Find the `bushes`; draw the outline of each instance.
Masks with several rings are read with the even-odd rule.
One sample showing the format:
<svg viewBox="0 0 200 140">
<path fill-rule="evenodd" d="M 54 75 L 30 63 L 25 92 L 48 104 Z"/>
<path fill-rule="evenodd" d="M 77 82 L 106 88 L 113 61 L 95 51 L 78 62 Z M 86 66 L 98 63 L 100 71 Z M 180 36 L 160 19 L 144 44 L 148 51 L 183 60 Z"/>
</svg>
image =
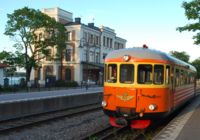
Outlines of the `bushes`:
<svg viewBox="0 0 200 140">
<path fill-rule="evenodd" d="M 10 92 L 25 91 L 26 89 L 26 88 L 24 80 L 21 80 L 20 84 L 18 85 L 12 85 L 4 86 L 0 85 L 0 93 L 6 93 Z M 59 87 L 77 87 L 78 85 L 79 84 L 75 81 L 69 81 L 57 80 L 54 84 L 53 86 L 49 86 L 48 88 Z M 28 89 L 31 90 L 32 90 L 32 88 Z M 36 88 L 35 88 L 36 90 L 38 89 Z M 34 88 L 33 89 L 34 91 Z"/>
<path fill-rule="evenodd" d="M 55 86 L 58 87 L 77 87 L 78 85 L 79 84 L 75 81 L 66 81 L 62 80 L 58 80 L 55 82 Z"/>
<path fill-rule="evenodd" d="M 14 92 L 19 91 L 20 87 L 18 85 L 8 86 L 1 86 L 0 84 L 0 92 Z"/>
<path fill-rule="evenodd" d="M 3 91 L 3 88 L 1 84 L 0 87 L 0 92 Z"/>
</svg>

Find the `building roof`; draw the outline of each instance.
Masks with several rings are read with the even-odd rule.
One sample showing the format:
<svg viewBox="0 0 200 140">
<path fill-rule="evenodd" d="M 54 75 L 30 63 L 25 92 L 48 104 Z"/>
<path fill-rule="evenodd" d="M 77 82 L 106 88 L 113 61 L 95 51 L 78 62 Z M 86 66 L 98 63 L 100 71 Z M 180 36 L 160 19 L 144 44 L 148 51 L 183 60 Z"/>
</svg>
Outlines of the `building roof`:
<svg viewBox="0 0 200 140">
<path fill-rule="evenodd" d="M 9 66 L 6 64 L 1 64 L 0 62 L 0 68 L 4 68 Z"/>
<path fill-rule="evenodd" d="M 90 26 L 82 23 L 74 22 L 68 22 L 70 23 L 66 23 L 65 26 L 77 25 L 81 25 L 95 30 L 100 31 L 101 31 L 100 28 L 99 28 L 95 26 Z"/>
</svg>

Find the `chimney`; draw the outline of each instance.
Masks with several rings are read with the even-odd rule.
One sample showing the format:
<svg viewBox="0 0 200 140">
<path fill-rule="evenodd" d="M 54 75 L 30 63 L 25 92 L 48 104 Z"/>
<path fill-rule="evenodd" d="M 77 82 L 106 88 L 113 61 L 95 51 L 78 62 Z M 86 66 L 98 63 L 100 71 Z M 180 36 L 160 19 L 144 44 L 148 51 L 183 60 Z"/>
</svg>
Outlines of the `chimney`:
<svg viewBox="0 0 200 140">
<path fill-rule="evenodd" d="M 88 23 L 89 28 L 90 27 L 94 27 L 94 23 Z"/>
<path fill-rule="evenodd" d="M 79 23 L 80 25 L 81 21 L 81 18 L 77 17 L 76 19 L 75 17 L 75 23 Z"/>
</svg>

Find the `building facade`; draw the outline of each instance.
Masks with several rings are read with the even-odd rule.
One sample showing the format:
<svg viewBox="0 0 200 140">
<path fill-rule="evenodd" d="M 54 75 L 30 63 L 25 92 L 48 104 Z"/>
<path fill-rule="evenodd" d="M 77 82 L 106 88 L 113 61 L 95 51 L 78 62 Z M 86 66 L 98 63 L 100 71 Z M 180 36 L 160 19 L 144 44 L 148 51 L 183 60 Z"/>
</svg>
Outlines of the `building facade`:
<svg viewBox="0 0 200 140">
<path fill-rule="evenodd" d="M 67 31 L 67 36 L 66 49 L 64 53 L 64 56 L 62 60 L 62 71 L 61 68 L 61 62 L 53 60 L 47 57 L 41 61 L 41 67 L 36 70 L 32 70 L 31 76 L 31 80 L 38 79 L 40 83 L 50 82 L 47 80 L 51 80 L 51 77 L 54 77 L 54 81 L 61 79 L 67 81 L 77 81 L 80 85 L 82 81 L 91 81 L 97 84 L 102 84 L 103 80 L 103 65 L 105 56 L 111 51 L 113 50 L 125 48 L 126 44 L 126 40 L 122 38 L 116 36 L 116 34 L 114 30 L 108 27 L 100 26 L 102 27 L 97 27 L 92 23 L 85 24 L 81 23 L 81 18 L 76 18 L 73 22 L 73 16 L 70 12 L 63 10 L 59 8 L 51 8 L 47 9 L 42 9 L 42 12 L 46 14 L 55 19 L 55 20 L 64 24 Z M 56 49 L 51 47 L 50 52 L 52 56 L 56 54 Z M 62 77 L 59 77 L 61 71 L 62 73 Z"/>
</svg>

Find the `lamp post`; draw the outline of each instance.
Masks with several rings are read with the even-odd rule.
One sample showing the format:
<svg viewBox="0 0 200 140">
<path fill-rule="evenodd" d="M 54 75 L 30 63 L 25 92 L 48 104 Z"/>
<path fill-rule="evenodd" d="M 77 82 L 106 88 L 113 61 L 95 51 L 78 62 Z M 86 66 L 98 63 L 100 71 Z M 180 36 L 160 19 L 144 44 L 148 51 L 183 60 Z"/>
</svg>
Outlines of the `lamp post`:
<svg viewBox="0 0 200 140">
<path fill-rule="evenodd" d="M 80 40 L 80 44 L 79 48 L 85 48 L 86 49 L 86 53 L 84 54 L 86 54 L 85 58 L 86 68 L 86 80 L 85 78 L 86 82 L 86 91 L 88 89 L 89 83 L 89 66 L 90 56 L 90 52 L 91 48 L 94 48 L 94 57 L 93 57 L 95 62 L 96 58 L 95 59 L 96 49 L 100 49 L 101 48 L 97 48 L 97 47 L 93 41 L 93 45 L 89 45 L 91 44 L 87 41 L 85 40 L 87 39 L 83 38 L 81 39 Z M 99 56 L 98 60 L 100 58 Z M 83 41 L 83 46 L 82 44 Z"/>
<path fill-rule="evenodd" d="M 26 83 L 25 81 L 26 88 L 27 93 L 28 91 L 28 55 L 27 57 L 28 53 L 27 50 L 27 46 L 25 46 L 25 62 L 26 76 Z"/>
</svg>

